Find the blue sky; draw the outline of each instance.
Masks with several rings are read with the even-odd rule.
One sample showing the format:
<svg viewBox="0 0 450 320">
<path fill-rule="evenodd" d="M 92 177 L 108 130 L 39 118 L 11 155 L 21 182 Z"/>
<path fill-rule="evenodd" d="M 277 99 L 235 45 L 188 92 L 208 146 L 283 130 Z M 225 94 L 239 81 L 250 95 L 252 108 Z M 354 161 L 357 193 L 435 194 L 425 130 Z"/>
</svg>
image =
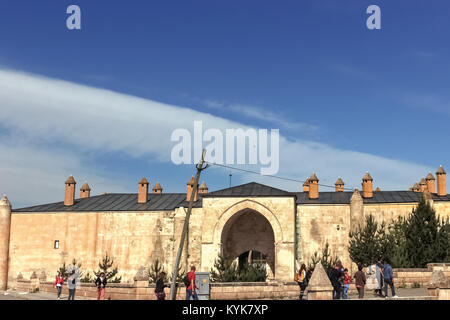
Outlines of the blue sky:
<svg viewBox="0 0 450 320">
<path fill-rule="evenodd" d="M 367 170 L 374 178 L 374 184 L 384 189 L 406 189 L 430 171 L 434 173 L 440 164 L 447 168 L 450 151 L 446 146 L 450 115 L 450 3 L 446 1 L 365 1 L 361 0 L 277 1 L 1 1 L 0 10 L 0 69 L 4 70 L 0 103 L 0 145 L 9 152 L 1 157 L 0 192 L 6 193 L 16 206 L 62 200 L 65 177 L 73 173 L 80 186 L 87 179 L 95 194 L 106 192 L 135 192 L 140 178 L 145 175 L 152 184 L 159 180 L 166 192 L 184 192 L 185 184 L 193 173 L 193 166 L 176 166 L 166 159 L 164 148 L 150 138 L 165 120 L 168 127 L 176 123 L 190 128 L 193 120 L 211 119 L 211 126 L 223 127 L 227 121 L 257 128 L 278 128 L 286 141 L 298 147 L 294 153 L 289 146 L 279 152 L 282 157 L 280 175 L 302 179 L 315 171 L 322 183 L 333 184 L 339 176 L 351 187 L 359 187 L 361 178 Z M 102 91 L 88 93 L 93 100 L 104 93 L 103 105 L 86 105 L 71 94 L 73 85 L 83 85 L 84 89 L 101 88 L 126 95 L 124 103 L 136 96 L 150 102 L 139 109 L 125 104 L 107 124 L 105 117 L 111 102 L 121 98 Z M 202 178 L 212 190 L 228 186 L 228 172 L 211 167 Z M 297 184 L 233 173 L 233 184 L 254 180 L 291 190 L 301 189 Z M 71 4 L 80 5 L 82 17 L 82 30 L 71 31 L 66 28 L 66 8 Z M 382 29 L 371 31 L 366 28 L 366 9 L 371 3 L 381 6 Z M 154 109 L 154 102 L 160 102 L 186 113 L 184 119 L 164 118 L 164 107 Z M 27 87 L 35 81 L 48 81 L 47 90 L 37 93 Z M 63 101 L 61 116 L 47 108 L 46 102 Z M 26 194 L 21 193 L 24 175 L 34 181 Z M 55 79 L 68 81 L 56 97 Z M 91 136 L 73 139 L 80 129 Z M 136 120 L 143 114 L 150 119 L 146 124 Z M 120 137 L 109 133 L 108 129 L 121 131 Z M 57 131 L 58 124 L 73 123 Z M 158 124 L 151 121 L 154 115 L 161 118 Z M 21 75 L 16 82 L 10 80 L 16 73 Z M 121 113 L 131 118 L 125 124 Z M 48 190 L 42 190 L 42 178 Z M 87 113 L 93 122 L 88 126 Z M 166 144 L 167 153 L 173 145 Z"/>
</svg>

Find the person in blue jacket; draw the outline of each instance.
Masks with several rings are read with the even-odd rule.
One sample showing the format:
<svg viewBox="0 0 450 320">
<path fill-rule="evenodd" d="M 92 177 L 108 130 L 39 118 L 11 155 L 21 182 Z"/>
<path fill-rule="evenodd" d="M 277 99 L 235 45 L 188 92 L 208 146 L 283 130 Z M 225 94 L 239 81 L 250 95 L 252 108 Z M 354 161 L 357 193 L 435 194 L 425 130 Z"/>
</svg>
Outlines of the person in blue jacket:
<svg viewBox="0 0 450 320">
<path fill-rule="evenodd" d="M 388 259 L 385 259 L 384 264 L 383 270 L 384 282 L 384 294 L 385 298 L 388 298 L 388 285 L 391 289 L 392 297 L 395 298 L 399 297 L 395 294 L 395 290 L 393 280 L 393 275 L 392 268 L 390 264 Z"/>
</svg>

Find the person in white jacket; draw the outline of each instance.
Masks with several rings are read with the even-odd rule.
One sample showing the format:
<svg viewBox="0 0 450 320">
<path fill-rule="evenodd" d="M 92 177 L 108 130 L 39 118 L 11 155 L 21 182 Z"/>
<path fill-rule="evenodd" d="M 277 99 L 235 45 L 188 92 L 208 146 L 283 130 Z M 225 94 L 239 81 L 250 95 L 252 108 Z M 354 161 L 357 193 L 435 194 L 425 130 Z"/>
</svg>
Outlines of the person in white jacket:
<svg viewBox="0 0 450 320">
<path fill-rule="evenodd" d="M 68 278 L 67 280 L 68 290 L 69 291 L 68 300 L 74 300 L 75 296 L 76 287 L 77 279 L 75 269 Z"/>
</svg>

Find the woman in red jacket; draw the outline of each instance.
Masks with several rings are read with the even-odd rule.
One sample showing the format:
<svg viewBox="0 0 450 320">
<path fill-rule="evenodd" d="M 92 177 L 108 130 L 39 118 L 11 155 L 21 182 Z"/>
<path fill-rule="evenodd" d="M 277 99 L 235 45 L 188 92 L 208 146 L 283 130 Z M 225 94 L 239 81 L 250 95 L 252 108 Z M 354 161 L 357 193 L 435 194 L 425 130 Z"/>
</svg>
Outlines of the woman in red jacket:
<svg viewBox="0 0 450 320">
<path fill-rule="evenodd" d="M 57 277 L 56 275 L 56 280 L 53 285 L 54 288 L 56 285 L 57 291 L 57 298 L 59 301 L 61 293 L 62 289 L 62 285 L 64 284 L 64 278 L 60 272 L 59 271 Z"/>
</svg>

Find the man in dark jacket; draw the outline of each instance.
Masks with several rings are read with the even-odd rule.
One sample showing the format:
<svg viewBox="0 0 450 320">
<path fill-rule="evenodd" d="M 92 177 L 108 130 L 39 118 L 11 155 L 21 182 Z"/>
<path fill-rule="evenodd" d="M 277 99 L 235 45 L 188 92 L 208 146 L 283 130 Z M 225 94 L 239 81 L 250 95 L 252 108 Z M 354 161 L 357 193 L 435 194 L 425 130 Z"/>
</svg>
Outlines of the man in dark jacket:
<svg viewBox="0 0 450 320">
<path fill-rule="evenodd" d="M 364 297 L 364 289 L 366 282 L 366 278 L 364 272 L 361 270 L 363 269 L 361 265 L 358 265 L 358 270 L 355 274 L 355 284 L 358 291 L 359 297 L 361 299 L 365 298 Z"/>
<path fill-rule="evenodd" d="M 331 270 L 330 275 L 330 280 L 334 290 L 333 291 L 333 299 L 340 299 L 341 297 L 342 284 L 342 280 L 344 275 L 342 271 L 340 269 L 340 265 L 336 263 L 335 268 Z"/>
</svg>

